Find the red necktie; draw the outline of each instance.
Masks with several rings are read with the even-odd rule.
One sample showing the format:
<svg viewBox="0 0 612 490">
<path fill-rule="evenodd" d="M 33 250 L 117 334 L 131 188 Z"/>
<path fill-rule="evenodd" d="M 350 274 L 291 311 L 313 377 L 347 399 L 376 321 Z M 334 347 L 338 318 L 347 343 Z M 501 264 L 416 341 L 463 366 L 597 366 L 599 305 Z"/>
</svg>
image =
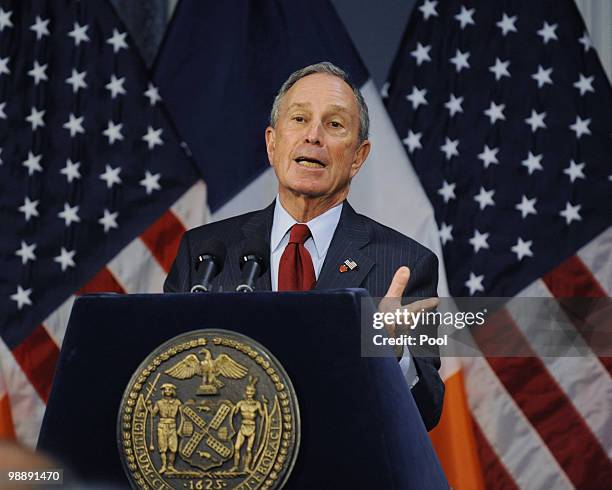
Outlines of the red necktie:
<svg viewBox="0 0 612 490">
<path fill-rule="evenodd" d="M 279 265 L 278 282 L 278 291 L 305 291 L 313 289 L 316 283 L 316 279 L 312 259 L 310 254 L 304 245 L 305 241 L 312 235 L 307 225 L 303 224 L 295 224 L 291 229 L 289 242 L 286 247 L 281 257 Z"/>
</svg>

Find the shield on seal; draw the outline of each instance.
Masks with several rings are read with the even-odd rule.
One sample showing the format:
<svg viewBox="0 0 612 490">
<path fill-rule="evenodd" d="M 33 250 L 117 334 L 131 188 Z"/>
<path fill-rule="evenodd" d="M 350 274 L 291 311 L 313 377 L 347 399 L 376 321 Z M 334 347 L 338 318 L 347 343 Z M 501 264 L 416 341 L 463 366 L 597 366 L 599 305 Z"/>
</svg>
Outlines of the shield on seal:
<svg viewBox="0 0 612 490">
<path fill-rule="evenodd" d="M 232 442 L 235 432 L 232 421 L 234 406 L 230 400 L 214 401 L 207 400 L 197 403 L 192 401 L 184 404 L 180 411 L 181 419 L 178 432 L 181 437 L 179 448 L 180 456 L 192 465 L 205 471 L 220 466 L 226 461 L 233 457 L 234 447 Z"/>
</svg>

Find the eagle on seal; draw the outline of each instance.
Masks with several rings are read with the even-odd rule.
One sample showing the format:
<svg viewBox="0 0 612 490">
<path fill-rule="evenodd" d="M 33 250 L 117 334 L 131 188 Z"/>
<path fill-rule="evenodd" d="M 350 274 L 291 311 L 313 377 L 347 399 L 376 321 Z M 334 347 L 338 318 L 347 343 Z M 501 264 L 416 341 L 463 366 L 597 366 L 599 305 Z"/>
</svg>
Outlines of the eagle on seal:
<svg viewBox="0 0 612 490">
<path fill-rule="evenodd" d="M 202 349 L 197 353 L 204 354 L 204 359 L 200 360 L 196 354 L 190 354 L 176 364 L 164 372 L 170 376 L 179 379 L 188 379 L 194 376 L 202 376 L 202 381 L 197 391 L 197 395 L 213 395 L 218 394 L 218 389 L 223 387 L 224 383 L 217 378 L 223 376 L 233 379 L 239 379 L 244 377 L 248 373 L 248 369 L 241 364 L 235 361 L 229 356 L 223 353 L 213 359 L 211 352 L 207 349 Z"/>
</svg>

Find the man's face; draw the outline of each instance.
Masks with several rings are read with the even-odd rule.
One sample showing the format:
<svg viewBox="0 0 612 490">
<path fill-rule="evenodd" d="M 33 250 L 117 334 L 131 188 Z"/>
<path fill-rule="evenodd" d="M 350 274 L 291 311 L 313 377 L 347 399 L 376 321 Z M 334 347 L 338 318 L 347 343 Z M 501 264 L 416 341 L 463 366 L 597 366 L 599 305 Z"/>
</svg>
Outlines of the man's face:
<svg viewBox="0 0 612 490">
<path fill-rule="evenodd" d="M 359 142 L 359 111 L 356 99 L 350 87 L 340 78 L 327 74 L 316 73 L 305 77 L 297 81 L 282 99 L 275 128 L 268 127 L 266 131 L 267 154 L 278 178 L 280 195 L 288 194 L 309 198 L 329 198 L 340 201 L 346 197 L 351 179 L 358 171 L 368 155 L 370 147 L 369 141 Z"/>
</svg>

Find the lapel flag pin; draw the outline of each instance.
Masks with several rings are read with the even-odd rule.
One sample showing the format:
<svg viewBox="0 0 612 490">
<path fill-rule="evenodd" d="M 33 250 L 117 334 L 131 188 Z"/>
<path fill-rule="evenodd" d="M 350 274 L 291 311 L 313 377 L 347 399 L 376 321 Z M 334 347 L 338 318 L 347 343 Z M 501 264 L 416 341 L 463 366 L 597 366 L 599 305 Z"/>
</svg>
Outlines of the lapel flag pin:
<svg viewBox="0 0 612 490">
<path fill-rule="evenodd" d="M 339 272 L 343 273 L 352 270 L 357 269 L 358 265 L 356 262 L 351 259 L 346 259 L 343 264 L 339 266 Z"/>
</svg>

